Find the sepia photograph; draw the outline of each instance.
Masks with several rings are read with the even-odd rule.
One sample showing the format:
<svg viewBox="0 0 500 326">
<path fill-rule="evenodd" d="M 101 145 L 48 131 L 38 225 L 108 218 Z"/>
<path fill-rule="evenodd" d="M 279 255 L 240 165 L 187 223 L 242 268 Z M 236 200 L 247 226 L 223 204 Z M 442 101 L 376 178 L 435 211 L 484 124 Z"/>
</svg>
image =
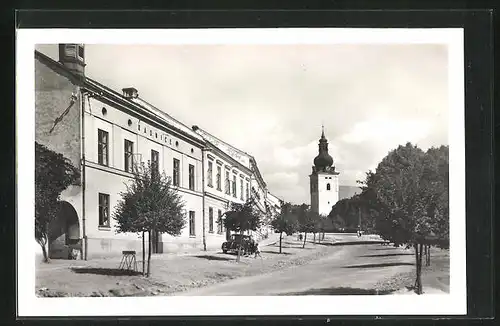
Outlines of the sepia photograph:
<svg viewBox="0 0 500 326">
<path fill-rule="evenodd" d="M 408 30 L 334 29 L 215 30 L 120 30 L 90 31 L 29 30 L 18 36 L 18 83 L 25 80 L 23 95 L 18 91 L 18 128 L 19 158 L 30 172 L 20 180 L 18 222 L 18 287 L 27 300 L 22 302 L 26 313 L 71 315 L 98 314 L 203 314 L 222 314 L 319 313 L 338 314 L 389 313 L 387 302 L 397 303 L 392 314 L 465 313 L 465 223 L 463 111 L 463 37 L 461 29 Z M 141 309 L 140 300 L 157 300 L 158 304 Z M 117 308 L 103 308 L 103 302 L 116 302 Z"/>
</svg>

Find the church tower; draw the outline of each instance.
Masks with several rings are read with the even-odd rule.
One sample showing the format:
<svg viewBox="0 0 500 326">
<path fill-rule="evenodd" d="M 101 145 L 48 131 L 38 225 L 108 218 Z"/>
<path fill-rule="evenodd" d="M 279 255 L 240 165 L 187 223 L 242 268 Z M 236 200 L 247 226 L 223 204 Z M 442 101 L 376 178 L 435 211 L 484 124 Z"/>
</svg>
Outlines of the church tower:
<svg viewBox="0 0 500 326">
<path fill-rule="evenodd" d="M 336 173 L 333 159 L 328 152 L 328 142 L 324 134 L 324 128 L 322 128 L 322 133 L 319 142 L 319 154 L 315 157 L 310 178 L 311 210 L 322 215 L 327 215 L 331 212 L 332 206 L 336 204 L 339 199 L 339 187 L 338 178 L 339 172 Z"/>
</svg>

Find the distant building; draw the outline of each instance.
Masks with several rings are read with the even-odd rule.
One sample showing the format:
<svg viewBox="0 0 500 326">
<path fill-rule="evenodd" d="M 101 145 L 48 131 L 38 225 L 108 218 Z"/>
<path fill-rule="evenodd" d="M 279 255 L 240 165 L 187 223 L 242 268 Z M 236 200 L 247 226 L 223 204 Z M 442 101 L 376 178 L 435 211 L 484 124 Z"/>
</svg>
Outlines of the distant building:
<svg viewBox="0 0 500 326">
<path fill-rule="evenodd" d="M 339 186 L 338 177 L 339 173 L 335 169 L 333 159 L 328 152 L 328 142 L 324 134 L 324 130 L 323 128 L 319 144 L 319 151 L 318 156 L 315 157 L 310 178 L 311 210 L 327 217 L 333 207 L 339 199 Z"/>
<path fill-rule="evenodd" d="M 141 239 L 137 234 L 129 233 L 117 234 L 112 214 L 128 182 L 132 180 L 132 165 L 139 162 L 150 162 L 172 179 L 173 184 L 182 196 L 185 206 L 187 224 L 179 237 L 158 233 L 153 235 L 153 253 L 202 250 L 204 246 L 215 248 L 220 247 L 227 233 L 216 223 L 229 207 L 230 202 L 242 203 L 251 196 L 257 196 L 259 209 L 268 213 L 279 208 L 275 197 L 270 195 L 253 157 L 230 146 L 223 147 L 223 141 L 215 142 L 205 133 L 188 127 L 139 97 L 138 90 L 130 86 L 118 93 L 85 75 L 85 49 L 83 44 L 59 44 L 59 62 L 35 50 L 35 115 L 36 141 L 67 157 L 82 174 L 79 186 L 71 186 L 62 193 L 60 214 L 52 227 L 49 243 L 49 252 L 52 257 L 67 258 L 70 248 L 81 248 L 81 257 L 85 259 L 99 256 L 120 254 L 124 250 L 142 251 Z"/>
</svg>

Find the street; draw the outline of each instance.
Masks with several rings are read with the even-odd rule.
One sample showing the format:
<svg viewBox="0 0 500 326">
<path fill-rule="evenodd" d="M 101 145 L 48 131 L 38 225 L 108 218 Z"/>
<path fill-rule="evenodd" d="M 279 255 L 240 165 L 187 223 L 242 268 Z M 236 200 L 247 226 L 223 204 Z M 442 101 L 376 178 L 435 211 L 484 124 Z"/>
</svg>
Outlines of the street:
<svg viewBox="0 0 500 326">
<path fill-rule="evenodd" d="M 200 296 L 223 295 L 240 295 L 244 296 L 259 295 L 310 295 L 359 294 L 369 294 L 373 292 L 373 286 L 379 282 L 392 277 L 400 273 L 410 272 L 414 270 L 414 256 L 412 251 L 376 244 L 358 244 L 352 245 L 338 246 L 327 256 L 304 265 L 292 267 L 267 274 L 239 278 L 207 287 L 190 290 L 176 295 Z"/>
</svg>

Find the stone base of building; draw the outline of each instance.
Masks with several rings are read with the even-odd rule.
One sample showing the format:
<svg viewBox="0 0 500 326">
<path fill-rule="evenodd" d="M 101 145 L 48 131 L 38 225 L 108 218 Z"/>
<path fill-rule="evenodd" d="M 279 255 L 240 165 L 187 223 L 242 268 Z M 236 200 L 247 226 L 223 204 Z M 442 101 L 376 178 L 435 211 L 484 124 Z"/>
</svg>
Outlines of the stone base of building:
<svg viewBox="0 0 500 326">
<path fill-rule="evenodd" d="M 122 255 L 122 251 L 135 251 L 138 255 L 142 253 L 142 240 L 140 239 L 135 240 L 123 239 L 88 239 L 87 244 L 87 259 L 89 260 L 95 258 L 118 256 Z M 171 242 L 158 242 L 158 250 L 156 251 L 153 249 L 152 253 L 186 253 L 199 251 L 203 251 L 203 243 L 200 241 L 192 241 L 179 239 L 179 241 Z M 146 240 L 145 247 L 147 253 L 148 247 L 148 243 Z"/>
</svg>

